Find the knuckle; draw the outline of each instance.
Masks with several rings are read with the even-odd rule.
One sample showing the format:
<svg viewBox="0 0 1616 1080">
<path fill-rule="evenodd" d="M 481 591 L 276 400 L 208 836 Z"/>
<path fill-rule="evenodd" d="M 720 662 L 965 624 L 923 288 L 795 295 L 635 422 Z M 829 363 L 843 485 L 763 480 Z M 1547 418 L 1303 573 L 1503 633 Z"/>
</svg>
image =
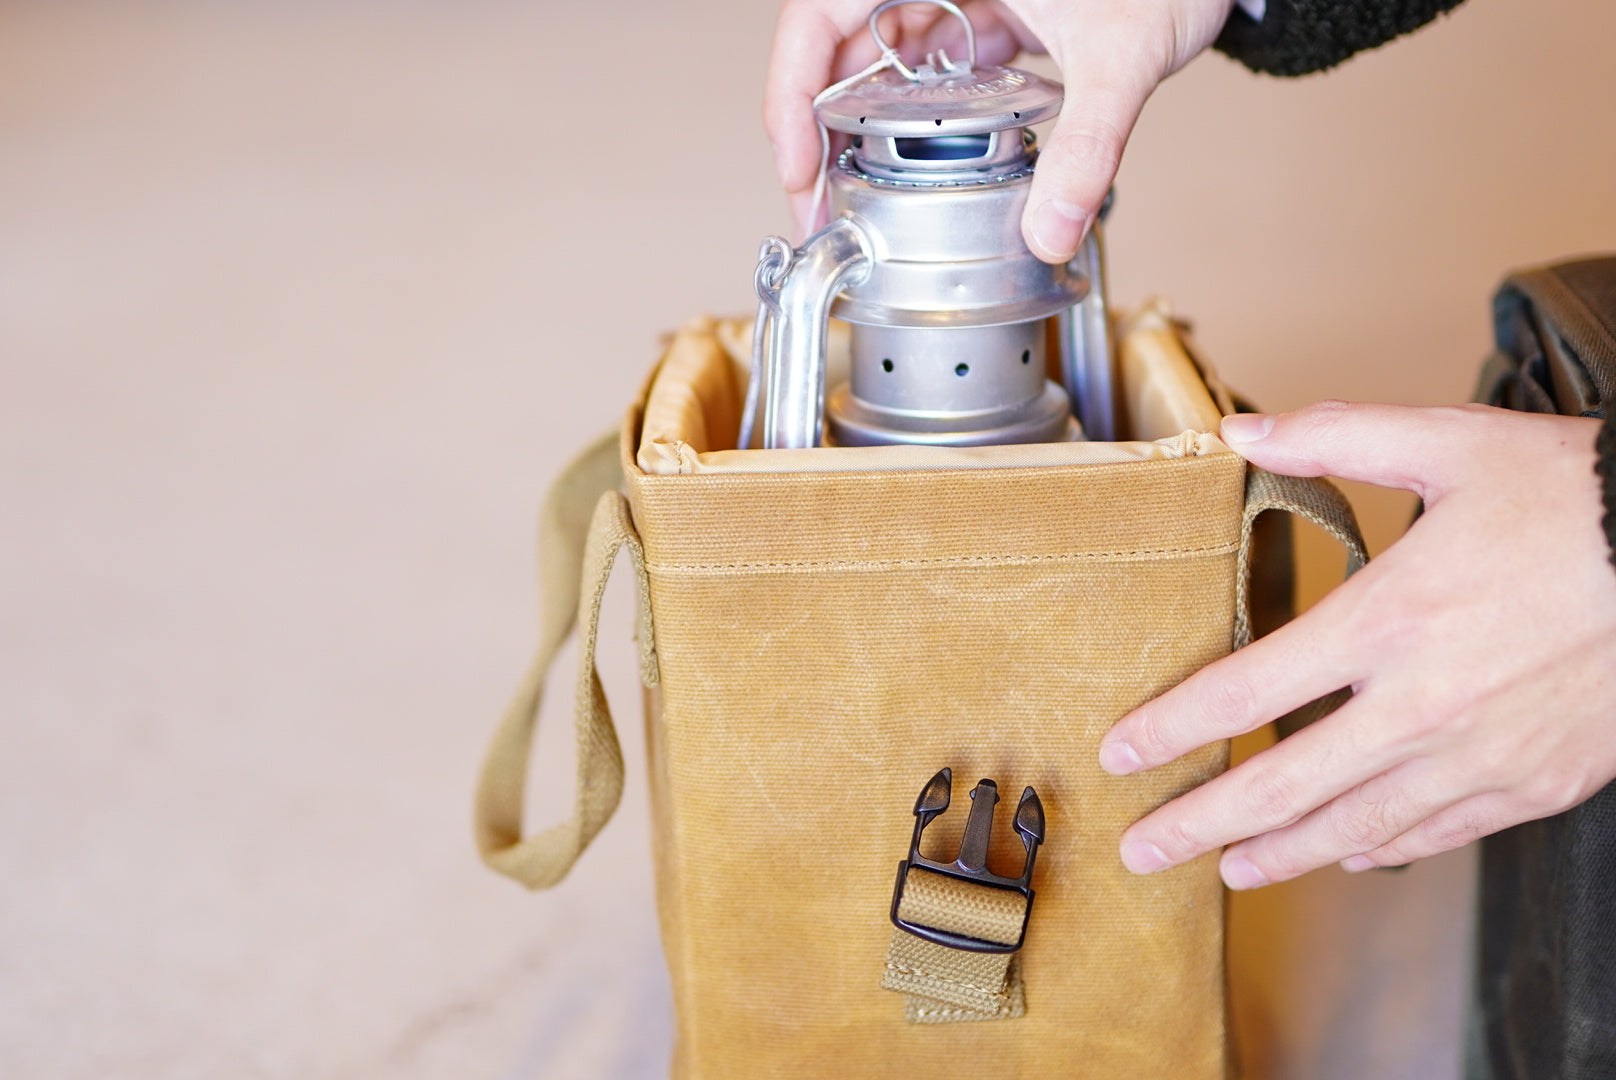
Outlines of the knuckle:
<svg viewBox="0 0 1616 1080">
<path fill-rule="evenodd" d="M 1291 449 L 1291 465 L 1301 470 L 1298 475 L 1322 475 L 1328 471 L 1324 458 L 1328 448 L 1338 446 L 1351 435 L 1345 428 L 1350 418 L 1348 402 L 1333 399 L 1314 403 L 1279 417 L 1276 423 L 1276 434 L 1280 436 L 1279 443 Z"/>
<path fill-rule="evenodd" d="M 1330 823 L 1332 829 L 1353 852 L 1362 852 L 1375 849 L 1387 840 L 1392 831 L 1388 822 L 1389 814 L 1386 804 L 1361 798 L 1350 800 L 1338 800 L 1331 804 Z"/>
<path fill-rule="evenodd" d="M 1461 723 L 1465 711 L 1449 692 L 1438 686 L 1429 686 L 1418 691 L 1417 696 L 1410 700 L 1410 706 L 1404 725 L 1404 734 L 1413 739 L 1427 741 L 1454 733 Z"/>
<path fill-rule="evenodd" d="M 1442 609 L 1447 598 L 1420 576 L 1375 568 L 1377 572 L 1360 574 L 1362 581 L 1354 591 L 1353 628 L 1371 649 L 1382 654 L 1403 652 L 1419 645 L 1431 632 L 1433 613 Z M 1421 680 L 1419 687 L 1437 686 L 1434 680 Z"/>
<path fill-rule="evenodd" d="M 1457 436 L 1470 435 L 1477 438 L 1484 437 L 1496 429 L 1498 425 L 1515 425 L 1523 415 L 1512 411 L 1479 403 L 1463 403 L 1454 405 L 1425 406 L 1422 410 L 1428 421 L 1446 426 L 1450 435 Z"/>
<path fill-rule="evenodd" d="M 1170 732 L 1166 714 L 1152 703 L 1136 714 L 1124 736 L 1140 755 L 1145 764 L 1159 764 L 1173 759 L 1177 754 Z"/>
<path fill-rule="evenodd" d="M 1297 816 L 1298 797 L 1296 787 L 1290 778 L 1281 771 L 1267 767 L 1250 775 L 1242 793 L 1243 801 L 1249 814 L 1265 825 L 1271 827 L 1293 821 Z"/>
<path fill-rule="evenodd" d="M 1430 671 L 1415 684 L 1402 689 L 1401 713 L 1396 732 L 1404 743 L 1414 745 L 1425 745 L 1462 735 L 1469 721 L 1474 694 L 1460 680 L 1437 671 Z"/>
<path fill-rule="evenodd" d="M 1051 134 L 1043 156 L 1071 181 L 1081 182 L 1079 194 L 1084 209 L 1092 213 L 1097 209 L 1098 200 L 1119 167 L 1126 135 L 1114 124 L 1102 117 L 1090 116 L 1082 123 L 1073 122 L 1056 128 Z"/>
<path fill-rule="evenodd" d="M 1300 852 L 1284 845 L 1278 845 L 1270 849 L 1250 857 L 1252 861 L 1270 882 L 1286 881 L 1304 874 L 1315 867 Z"/>
<path fill-rule="evenodd" d="M 1243 677 L 1225 675 L 1210 683 L 1201 696 L 1201 706 L 1205 719 L 1220 732 L 1244 730 L 1256 713 L 1258 702 L 1256 690 L 1252 683 Z"/>
<path fill-rule="evenodd" d="M 1164 73 L 1170 69 L 1173 59 L 1189 51 L 1191 42 L 1196 38 L 1192 25 L 1192 12 L 1171 5 L 1164 14 L 1165 18 L 1161 67 Z"/>
<path fill-rule="evenodd" d="M 1206 846 L 1203 838 L 1197 835 L 1192 828 L 1184 820 L 1174 820 L 1166 824 L 1159 837 L 1159 846 L 1167 857 L 1176 862 L 1190 858 L 1202 852 Z"/>
<path fill-rule="evenodd" d="M 1426 625 L 1429 612 L 1420 608 L 1415 594 L 1420 591 L 1418 583 L 1410 583 L 1405 576 L 1387 570 L 1387 564 L 1374 561 L 1326 596 L 1319 603 L 1336 621 L 1345 637 L 1361 655 L 1376 657 L 1399 654 L 1412 647 L 1415 638 Z"/>
<path fill-rule="evenodd" d="M 1091 67 L 1108 85 L 1124 87 L 1142 99 L 1171 72 L 1178 45 L 1174 13 L 1155 5 L 1127 5 L 1131 9 L 1125 18 L 1112 17 L 1098 26 L 1083 28 L 1091 44 L 1088 49 Z M 1074 55 L 1084 55 L 1083 42 L 1069 40 L 1068 52 Z M 1096 54 L 1093 43 L 1103 42 L 1103 49 Z"/>
<path fill-rule="evenodd" d="M 1293 426 L 1299 429 L 1299 433 L 1305 436 L 1326 435 L 1339 429 L 1347 419 L 1352 404 L 1342 399 L 1325 399 L 1310 404 L 1291 413 L 1288 418 Z"/>
<path fill-rule="evenodd" d="M 1480 739 L 1472 741 L 1467 747 L 1464 762 L 1466 772 L 1478 790 L 1486 789 L 1505 790 L 1516 785 L 1521 767 L 1520 753 L 1518 748 L 1501 739 Z"/>
<path fill-rule="evenodd" d="M 834 23 L 820 0 L 784 0 L 777 15 L 775 27 L 775 44 L 777 49 L 787 42 L 799 42 L 805 37 L 826 40 L 837 40 L 840 36 L 834 29 Z"/>
<path fill-rule="evenodd" d="M 1365 852 L 1363 857 L 1367 859 L 1372 863 L 1374 868 L 1381 868 L 1405 865 L 1413 861 L 1413 857 L 1405 853 L 1404 845 L 1405 841 L 1399 838 L 1371 851 Z"/>
<path fill-rule="evenodd" d="M 1468 809 L 1432 820 L 1424 830 L 1425 847 L 1429 854 L 1441 853 L 1462 847 L 1494 830 L 1494 826 L 1479 810 Z"/>
<path fill-rule="evenodd" d="M 1429 616 L 1430 610 L 1425 605 L 1426 598 L 1418 583 L 1399 579 L 1398 575 L 1379 575 L 1368 584 L 1367 609 L 1362 613 L 1370 623 L 1374 637 L 1380 646 L 1394 648 L 1406 642 L 1421 625 L 1422 616 Z"/>
<path fill-rule="evenodd" d="M 1351 640 L 1369 655 L 1382 655 L 1397 648 L 1398 641 L 1406 631 L 1406 620 L 1395 613 L 1403 602 L 1401 592 L 1395 585 L 1387 585 L 1379 567 L 1374 562 L 1324 599 L 1322 603 L 1332 605 Z"/>
<path fill-rule="evenodd" d="M 1568 770 L 1549 769 L 1533 777 L 1520 793 L 1518 804 L 1528 816 L 1522 820 L 1533 820 L 1554 815 L 1577 805 L 1582 799 L 1583 784 L 1580 775 Z"/>
<path fill-rule="evenodd" d="M 1519 414 L 1509 410 L 1479 403 L 1464 403 L 1466 404 L 1431 407 L 1431 415 L 1459 424 L 1478 424 L 1513 423 Z"/>
</svg>

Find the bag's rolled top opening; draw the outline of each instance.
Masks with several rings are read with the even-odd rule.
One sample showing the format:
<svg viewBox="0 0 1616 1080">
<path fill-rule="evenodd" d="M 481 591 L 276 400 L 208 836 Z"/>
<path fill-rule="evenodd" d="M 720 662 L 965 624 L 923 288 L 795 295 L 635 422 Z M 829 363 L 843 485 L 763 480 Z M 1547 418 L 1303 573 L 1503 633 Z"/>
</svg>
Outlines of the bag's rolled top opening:
<svg viewBox="0 0 1616 1080">
<path fill-rule="evenodd" d="M 1196 456 L 1231 451 L 1215 436 L 1222 414 L 1222 386 L 1192 358 L 1167 305 L 1158 299 L 1118 321 L 1120 402 L 1125 441 L 1069 441 L 977 446 L 831 446 L 806 449 L 743 449 L 736 447 L 750 366 L 751 321 L 700 317 L 676 332 L 646 394 L 635 464 L 649 474 L 872 471 L 996 468 L 1112 463 Z M 827 357 L 830 385 L 845 380 L 849 364 L 849 326 L 831 321 Z M 1024 348 L 1009 356 L 1016 366 L 1046 366 L 1045 357 Z"/>
</svg>

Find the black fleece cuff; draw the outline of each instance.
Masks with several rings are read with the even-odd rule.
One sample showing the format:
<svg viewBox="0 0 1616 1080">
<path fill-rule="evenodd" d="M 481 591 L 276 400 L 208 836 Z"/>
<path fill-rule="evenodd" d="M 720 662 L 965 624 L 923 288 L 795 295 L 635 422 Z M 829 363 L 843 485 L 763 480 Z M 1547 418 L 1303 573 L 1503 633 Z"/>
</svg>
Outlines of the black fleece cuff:
<svg viewBox="0 0 1616 1080">
<path fill-rule="evenodd" d="M 1360 51 L 1377 46 L 1416 29 L 1458 5 L 1463 0 L 1268 0 L 1263 20 L 1258 23 L 1237 6 L 1213 46 L 1255 71 L 1284 76 L 1297 76 L 1330 68 Z"/>
<path fill-rule="evenodd" d="M 1611 561 L 1616 567 L 1616 408 L 1613 408 L 1602 428 L 1596 444 L 1596 471 L 1602 478 L 1605 513 L 1603 525 L 1611 550 Z"/>
</svg>

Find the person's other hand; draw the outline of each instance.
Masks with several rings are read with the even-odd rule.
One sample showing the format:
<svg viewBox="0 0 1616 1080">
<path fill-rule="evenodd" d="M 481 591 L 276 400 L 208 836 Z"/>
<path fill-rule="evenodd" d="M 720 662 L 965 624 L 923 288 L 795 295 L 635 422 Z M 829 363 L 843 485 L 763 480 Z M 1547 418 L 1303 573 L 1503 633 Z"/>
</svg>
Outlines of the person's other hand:
<svg viewBox="0 0 1616 1080">
<path fill-rule="evenodd" d="M 1161 765 L 1201 745 L 1247 732 L 1339 687 L 1357 692 L 1341 709 L 1141 819 L 1121 839 L 1121 857 L 1130 870 L 1143 873 L 1178 864 L 1225 845 L 1221 876 L 1237 890 L 1282 881 L 1336 861 L 1350 871 L 1401 864 L 1458 847 L 1505 827 L 1570 809 L 1616 777 L 1616 578 L 1601 521 L 1601 492 L 1593 467 L 1597 420 L 1525 415 L 1477 406 L 1427 409 L 1336 402 L 1274 417 L 1240 416 L 1224 420 L 1224 440 L 1254 464 L 1290 476 L 1332 475 L 1417 492 L 1426 510 L 1401 540 L 1298 619 L 1200 672 L 1122 719 L 1101 743 L 1101 766 L 1118 775 Z"/>
<path fill-rule="evenodd" d="M 1057 264 L 1072 258 L 1110 187 L 1127 140 L 1145 100 L 1160 82 L 1212 43 L 1232 9 L 1233 0 L 970 0 L 961 5 L 975 24 L 979 64 L 1006 64 L 1020 51 L 1047 52 L 1059 65 L 1065 84 L 1065 102 L 1058 121 L 1041 152 L 1022 224 L 1028 247 L 1040 258 Z M 785 0 L 776 25 L 764 102 L 765 126 L 802 238 L 818 224 L 811 196 L 822 153 L 811 101 L 824 88 L 863 69 L 880 56 L 865 27 L 878 0 Z M 964 33 L 957 20 L 933 4 L 911 3 L 887 12 L 882 32 L 907 62 L 918 62 L 929 51 L 944 47 L 952 57 L 963 57 Z"/>
</svg>

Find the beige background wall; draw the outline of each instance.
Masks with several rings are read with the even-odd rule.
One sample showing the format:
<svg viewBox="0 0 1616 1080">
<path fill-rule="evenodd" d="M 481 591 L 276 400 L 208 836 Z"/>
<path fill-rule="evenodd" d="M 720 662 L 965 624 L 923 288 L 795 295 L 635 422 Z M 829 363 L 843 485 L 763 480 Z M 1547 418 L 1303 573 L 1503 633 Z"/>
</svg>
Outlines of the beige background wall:
<svg viewBox="0 0 1616 1080">
<path fill-rule="evenodd" d="M 0 1074 L 24 1078 L 654 1076 L 666 1054 L 667 1022 L 647 894 L 645 804 L 639 787 L 568 884 L 534 898 L 480 870 L 470 851 L 467 802 L 481 741 L 519 672 L 534 630 L 531 512 L 562 455 L 616 418 L 668 327 L 695 311 L 745 309 L 757 239 L 786 225 L 756 114 L 772 3 L 620 0 L 584 4 L 11 2 L 0 6 Z M 1327 395 L 1418 402 L 1460 401 L 1488 341 L 1486 296 L 1507 266 L 1616 245 L 1612 125 L 1616 9 L 1604 0 L 1473 0 L 1439 28 L 1326 76 L 1283 86 L 1209 57 L 1170 82 L 1148 110 L 1125 164 L 1111 237 L 1117 296 L 1172 295 L 1229 379 L 1273 409 Z M 1462 854 L 1389 878 L 1320 873 L 1245 910 L 1252 1026 L 1268 1026 L 1276 1076 L 1451 1077 L 1469 859 Z M 635 699 L 624 598 L 617 595 L 607 685 L 630 715 Z M 1408 501 L 1354 489 L 1377 546 L 1396 536 Z M 551 710 L 541 766 L 563 769 L 568 741 Z M 559 790 L 536 794 L 536 814 L 565 805 Z M 1310 546 L 1312 591 L 1331 570 Z M 643 760 L 630 722 L 631 776 Z"/>
</svg>

